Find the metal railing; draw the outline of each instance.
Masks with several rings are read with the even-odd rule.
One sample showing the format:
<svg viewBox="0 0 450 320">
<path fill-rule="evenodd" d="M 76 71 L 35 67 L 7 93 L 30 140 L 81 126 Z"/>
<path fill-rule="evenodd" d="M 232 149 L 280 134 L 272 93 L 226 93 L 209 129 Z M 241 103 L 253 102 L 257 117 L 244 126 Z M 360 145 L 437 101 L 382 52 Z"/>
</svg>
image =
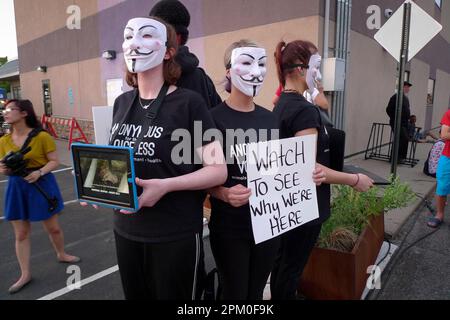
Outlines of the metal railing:
<svg viewBox="0 0 450 320">
<path fill-rule="evenodd" d="M 391 128 L 389 124 L 379 123 L 373 123 L 369 139 L 365 153 L 365 159 L 369 159 L 380 160 L 390 162 L 393 151 L 393 134 Z M 417 144 L 417 139 L 410 139 L 408 145 L 407 157 L 400 162 L 400 164 L 411 165 L 409 166 L 413 167 L 420 161 L 415 156 Z M 420 127 L 415 127 L 415 129 L 413 137 L 417 137 L 421 129 Z"/>
</svg>

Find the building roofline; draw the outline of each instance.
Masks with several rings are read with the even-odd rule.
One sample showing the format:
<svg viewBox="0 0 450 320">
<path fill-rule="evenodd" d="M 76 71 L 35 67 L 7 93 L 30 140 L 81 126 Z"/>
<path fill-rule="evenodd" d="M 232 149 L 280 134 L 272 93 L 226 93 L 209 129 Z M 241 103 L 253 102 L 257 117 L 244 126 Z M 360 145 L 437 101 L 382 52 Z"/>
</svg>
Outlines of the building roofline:
<svg viewBox="0 0 450 320">
<path fill-rule="evenodd" d="M 16 60 L 12 60 L 8 61 L 0 67 L 0 80 L 3 80 L 11 78 L 17 77 L 20 75 L 19 66 L 19 59 L 14 59 Z"/>
</svg>

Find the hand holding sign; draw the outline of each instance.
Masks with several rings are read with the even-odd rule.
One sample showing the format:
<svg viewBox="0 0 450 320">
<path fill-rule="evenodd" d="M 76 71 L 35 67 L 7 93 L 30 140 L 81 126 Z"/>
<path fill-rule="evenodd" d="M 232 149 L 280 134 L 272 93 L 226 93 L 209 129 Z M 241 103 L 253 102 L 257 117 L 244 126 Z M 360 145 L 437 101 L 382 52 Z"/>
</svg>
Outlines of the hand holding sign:
<svg viewBox="0 0 450 320">
<path fill-rule="evenodd" d="M 323 169 L 321 165 L 317 164 L 316 167 L 316 168 L 313 172 L 313 182 L 318 186 L 320 186 L 322 183 L 326 181 L 326 173 Z"/>
<path fill-rule="evenodd" d="M 230 188 L 226 188 L 225 194 L 226 202 L 227 202 L 234 207 L 240 207 L 248 203 L 251 195 L 251 189 L 247 188 L 244 186 L 240 184 L 239 184 Z"/>
<path fill-rule="evenodd" d="M 250 199 L 250 211 L 254 236 L 256 244 L 268 240 L 319 217 L 316 190 L 316 184 L 322 183 L 325 178 L 325 171 L 320 167 L 316 167 L 315 156 L 317 135 L 308 135 L 294 138 L 249 144 L 247 154 L 247 164 L 248 186 L 253 190 Z"/>
</svg>

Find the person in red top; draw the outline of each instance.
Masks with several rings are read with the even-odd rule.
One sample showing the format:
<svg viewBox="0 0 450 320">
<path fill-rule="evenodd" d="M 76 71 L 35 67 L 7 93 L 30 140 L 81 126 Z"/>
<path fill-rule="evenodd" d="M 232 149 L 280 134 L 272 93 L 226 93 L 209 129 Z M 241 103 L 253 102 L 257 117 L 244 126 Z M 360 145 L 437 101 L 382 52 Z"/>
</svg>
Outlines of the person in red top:
<svg viewBox="0 0 450 320">
<path fill-rule="evenodd" d="M 438 163 L 436 178 L 437 178 L 436 197 L 435 195 L 437 210 L 436 215 L 429 218 L 427 225 L 430 227 L 435 228 L 442 224 L 444 217 L 444 213 L 447 195 L 450 194 L 450 109 L 444 115 L 441 121 L 441 137 L 445 142 L 444 149 Z"/>
</svg>

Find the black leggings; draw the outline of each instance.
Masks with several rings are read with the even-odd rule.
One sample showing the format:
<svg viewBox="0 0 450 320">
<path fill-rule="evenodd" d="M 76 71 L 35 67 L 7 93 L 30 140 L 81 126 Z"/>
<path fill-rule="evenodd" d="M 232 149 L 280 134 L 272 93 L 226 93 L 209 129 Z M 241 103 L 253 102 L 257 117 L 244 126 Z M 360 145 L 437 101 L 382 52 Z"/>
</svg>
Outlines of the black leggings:
<svg viewBox="0 0 450 320">
<path fill-rule="evenodd" d="M 255 246 L 253 239 L 246 239 L 232 238 L 216 233 L 210 232 L 210 238 L 211 248 L 219 273 L 220 281 L 222 288 L 222 294 L 221 299 L 226 300 L 263 300 L 263 292 L 279 248 L 279 238 L 269 240 Z"/>
<path fill-rule="evenodd" d="M 203 249 L 203 244 L 200 238 L 199 234 L 180 240 L 162 243 L 145 243 L 133 241 L 125 238 L 115 232 L 116 248 L 120 275 L 126 300 L 150 299 L 153 300 L 170 300 L 174 299 L 187 300 L 194 300 L 197 277 L 197 271 L 200 257 L 200 253 Z"/>
<path fill-rule="evenodd" d="M 296 299 L 296 294 L 302 272 L 315 245 L 321 230 L 321 224 L 309 226 L 301 226 L 281 235 L 281 247 L 272 272 L 270 281 L 271 295 L 273 300 L 292 300 Z"/>
</svg>

